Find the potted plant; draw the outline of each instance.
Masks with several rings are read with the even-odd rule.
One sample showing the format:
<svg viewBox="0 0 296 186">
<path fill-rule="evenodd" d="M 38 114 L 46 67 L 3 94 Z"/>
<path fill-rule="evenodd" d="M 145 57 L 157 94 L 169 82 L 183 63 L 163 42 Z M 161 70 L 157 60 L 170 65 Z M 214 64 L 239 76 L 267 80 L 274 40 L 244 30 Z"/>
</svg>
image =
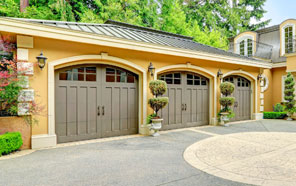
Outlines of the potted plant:
<svg viewBox="0 0 296 186">
<path fill-rule="evenodd" d="M 286 77 L 284 84 L 285 82 L 284 98 L 286 102 L 284 103 L 285 105 L 285 110 L 287 113 L 288 118 L 287 119 L 288 121 L 292 121 L 293 119 L 291 117 L 295 111 L 295 101 L 294 97 L 295 97 L 294 91 L 295 91 L 294 87 L 295 83 L 293 77 L 291 73 L 288 73 L 287 78 Z"/>
<path fill-rule="evenodd" d="M 158 111 L 163 108 L 168 104 L 168 97 L 159 97 L 162 96 L 167 90 L 167 85 L 165 81 L 159 80 L 154 80 L 149 83 L 149 87 L 153 96 L 153 98 L 150 98 L 148 102 L 150 106 L 153 110 L 154 112 L 153 114 L 149 116 L 151 121 L 151 125 L 150 130 L 154 130 L 153 136 L 159 136 L 158 130 L 159 131 L 160 130 L 162 126 L 161 124 L 163 120 L 163 119 L 158 116 Z"/>
<path fill-rule="evenodd" d="M 229 82 L 223 82 L 222 84 L 221 82 L 220 88 L 222 96 L 219 101 L 222 107 L 218 115 L 219 119 L 221 125 L 228 126 L 228 124 L 226 124 L 229 120 L 230 118 L 234 117 L 234 114 L 231 108 L 231 107 L 234 103 L 235 99 L 234 97 L 230 97 L 234 90 L 234 84 Z"/>
</svg>

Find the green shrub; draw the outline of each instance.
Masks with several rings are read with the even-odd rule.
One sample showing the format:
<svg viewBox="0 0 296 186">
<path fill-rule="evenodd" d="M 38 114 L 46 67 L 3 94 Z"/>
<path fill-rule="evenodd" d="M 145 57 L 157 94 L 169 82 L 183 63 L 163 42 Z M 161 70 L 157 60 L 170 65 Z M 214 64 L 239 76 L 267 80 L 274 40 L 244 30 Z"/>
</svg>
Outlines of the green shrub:
<svg viewBox="0 0 296 186">
<path fill-rule="evenodd" d="M 17 150 L 22 146 L 23 142 L 20 132 L 10 132 L 2 135 L 0 135 L 0 156 L 3 155 L 5 155 Z"/>
<path fill-rule="evenodd" d="M 155 118 L 157 115 L 153 113 L 153 114 L 148 115 L 146 119 L 146 124 L 150 124 L 152 122 L 151 119 Z"/>
<path fill-rule="evenodd" d="M 284 106 L 279 103 L 277 103 L 274 107 L 274 112 L 284 112 Z"/>
<path fill-rule="evenodd" d="M 168 104 L 168 97 L 160 97 L 158 98 L 150 98 L 148 102 L 150 106 L 155 112 L 156 116 L 157 116 L 158 111 L 163 108 Z"/>
<path fill-rule="evenodd" d="M 154 81 L 150 81 L 149 86 L 150 89 L 152 94 L 156 96 L 156 97 L 161 95 L 165 94 L 165 93 L 167 89 L 167 85 L 165 81 L 159 80 L 152 80 Z"/>
<path fill-rule="evenodd" d="M 263 112 L 263 118 L 266 119 L 283 119 L 287 116 L 286 112 Z"/>
<path fill-rule="evenodd" d="M 231 95 L 233 92 L 235 87 L 233 83 L 229 82 L 223 82 L 222 84 L 221 82 L 220 89 L 222 94 L 226 96 Z"/>
<path fill-rule="evenodd" d="M 232 105 L 233 105 L 235 98 L 233 97 L 223 97 L 219 99 L 220 104 L 224 107 L 228 108 Z"/>
<path fill-rule="evenodd" d="M 285 111 L 287 111 L 291 116 L 295 111 L 295 102 L 294 98 L 295 96 L 294 91 L 295 91 L 294 87 L 295 83 L 294 80 L 293 75 L 289 72 L 286 78 L 284 84 L 285 82 L 284 98 L 286 102 L 285 103 Z"/>
</svg>

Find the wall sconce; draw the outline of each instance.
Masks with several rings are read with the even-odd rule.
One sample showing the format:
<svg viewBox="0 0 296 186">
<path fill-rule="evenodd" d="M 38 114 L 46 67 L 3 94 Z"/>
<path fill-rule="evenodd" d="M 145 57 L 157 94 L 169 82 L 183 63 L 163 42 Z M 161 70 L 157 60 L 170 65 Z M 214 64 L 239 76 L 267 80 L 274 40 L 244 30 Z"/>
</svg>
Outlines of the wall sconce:
<svg viewBox="0 0 296 186">
<path fill-rule="evenodd" d="M 155 69 L 155 68 L 151 62 L 150 63 L 148 69 L 148 71 L 151 75 L 152 77 L 154 75 Z"/>
<path fill-rule="evenodd" d="M 262 73 L 259 73 L 257 77 L 257 79 L 260 83 L 263 78 Z"/>
<path fill-rule="evenodd" d="M 38 65 L 41 70 L 45 67 L 46 63 L 47 57 L 44 56 L 42 50 L 40 54 L 37 58 L 36 56 L 36 58 L 38 62 Z"/>
<path fill-rule="evenodd" d="M 217 73 L 217 77 L 221 79 L 219 80 L 222 80 L 223 74 L 220 68 Z"/>
</svg>

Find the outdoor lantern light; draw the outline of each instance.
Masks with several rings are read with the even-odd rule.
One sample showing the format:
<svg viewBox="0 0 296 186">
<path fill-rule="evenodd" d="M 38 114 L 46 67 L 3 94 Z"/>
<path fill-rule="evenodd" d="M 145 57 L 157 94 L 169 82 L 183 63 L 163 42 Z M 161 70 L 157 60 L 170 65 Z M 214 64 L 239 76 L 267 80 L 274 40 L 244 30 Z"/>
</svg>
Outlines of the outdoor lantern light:
<svg viewBox="0 0 296 186">
<path fill-rule="evenodd" d="M 150 64 L 148 68 L 148 73 L 149 71 L 152 77 L 154 74 L 155 68 L 151 62 L 150 63 Z"/>
<path fill-rule="evenodd" d="M 38 62 L 38 65 L 41 70 L 45 67 L 46 63 L 47 57 L 44 56 L 42 50 L 40 54 L 37 58 L 36 56 L 36 58 Z"/>
<path fill-rule="evenodd" d="M 217 77 L 221 79 L 219 80 L 222 80 L 223 74 L 221 71 L 221 69 L 219 69 L 217 73 Z"/>
<path fill-rule="evenodd" d="M 262 73 L 261 73 L 259 74 L 258 74 L 257 78 L 260 82 L 263 78 Z"/>
</svg>

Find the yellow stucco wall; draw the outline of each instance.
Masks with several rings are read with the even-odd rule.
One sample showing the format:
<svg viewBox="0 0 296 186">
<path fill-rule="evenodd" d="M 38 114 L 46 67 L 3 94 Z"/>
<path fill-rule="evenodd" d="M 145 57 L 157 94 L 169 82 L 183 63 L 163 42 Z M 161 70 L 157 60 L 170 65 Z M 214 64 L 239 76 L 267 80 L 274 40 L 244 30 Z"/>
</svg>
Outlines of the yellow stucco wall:
<svg viewBox="0 0 296 186">
<path fill-rule="evenodd" d="M 65 42 L 65 41 L 34 37 L 34 48 L 29 50 L 29 61 L 36 63 L 36 58 L 42 49 L 45 56 L 48 57 L 48 63 L 63 58 L 81 55 L 97 55 L 103 52 L 108 53 L 109 56 L 113 56 L 127 60 L 140 66 L 147 69 L 150 62 L 152 62 L 156 69 L 159 68 L 170 65 L 179 64 L 186 64 L 189 62 L 193 65 L 204 68 L 213 73 L 216 74 L 219 68 L 225 74 L 231 71 L 243 70 L 249 73 L 256 78 L 260 70 L 259 68 L 240 65 L 229 64 L 210 61 L 171 56 L 164 54 L 158 54 L 136 51 L 115 48 L 100 46 L 70 42 Z M 41 103 L 45 108 L 43 115 L 47 115 L 48 89 L 47 79 L 48 77 L 48 65 L 42 70 L 41 70 L 36 66 L 34 70 L 34 76 L 30 80 L 30 84 L 38 96 L 36 98 L 37 102 Z M 33 135 L 42 134 L 46 134 L 48 131 L 47 117 L 41 116 L 37 116 L 39 120 L 39 124 L 34 126 L 32 131 Z M 243 75 L 253 82 L 253 89 L 257 88 L 257 111 L 259 112 L 260 105 L 259 100 L 260 90 L 259 83 L 256 88 L 254 82 L 249 76 Z M 255 105 L 255 99 L 253 99 L 253 108 Z M 219 110 L 219 106 L 217 102 L 217 111 Z M 151 95 L 148 89 L 148 96 L 152 96 Z M 150 79 L 150 75 L 148 75 L 148 82 Z M 211 99 L 214 100 L 214 93 Z M 212 104 L 212 111 L 215 109 Z M 148 109 L 148 114 L 152 112 Z M 216 117 L 213 114 L 212 117 Z M 254 107 L 253 111 L 255 111 Z"/>
<path fill-rule="evenodd" d="M 292 54 L 287 55 L 287 71 L 290 72 L 295 72 L 296 70 L 296 54 L 294 53 Z"/>
<path fill-rule="evenodd" d="M 277 102 L 278 103 L 282 102 L 282 77 L 286 75 L 286 68 L 284 67 L 280 68 L 276 68 L 272 69 L 273 78 L 272 85 L 273 83 L 272 94 L 272 102 L 274 106 Z"/>
</svg>

